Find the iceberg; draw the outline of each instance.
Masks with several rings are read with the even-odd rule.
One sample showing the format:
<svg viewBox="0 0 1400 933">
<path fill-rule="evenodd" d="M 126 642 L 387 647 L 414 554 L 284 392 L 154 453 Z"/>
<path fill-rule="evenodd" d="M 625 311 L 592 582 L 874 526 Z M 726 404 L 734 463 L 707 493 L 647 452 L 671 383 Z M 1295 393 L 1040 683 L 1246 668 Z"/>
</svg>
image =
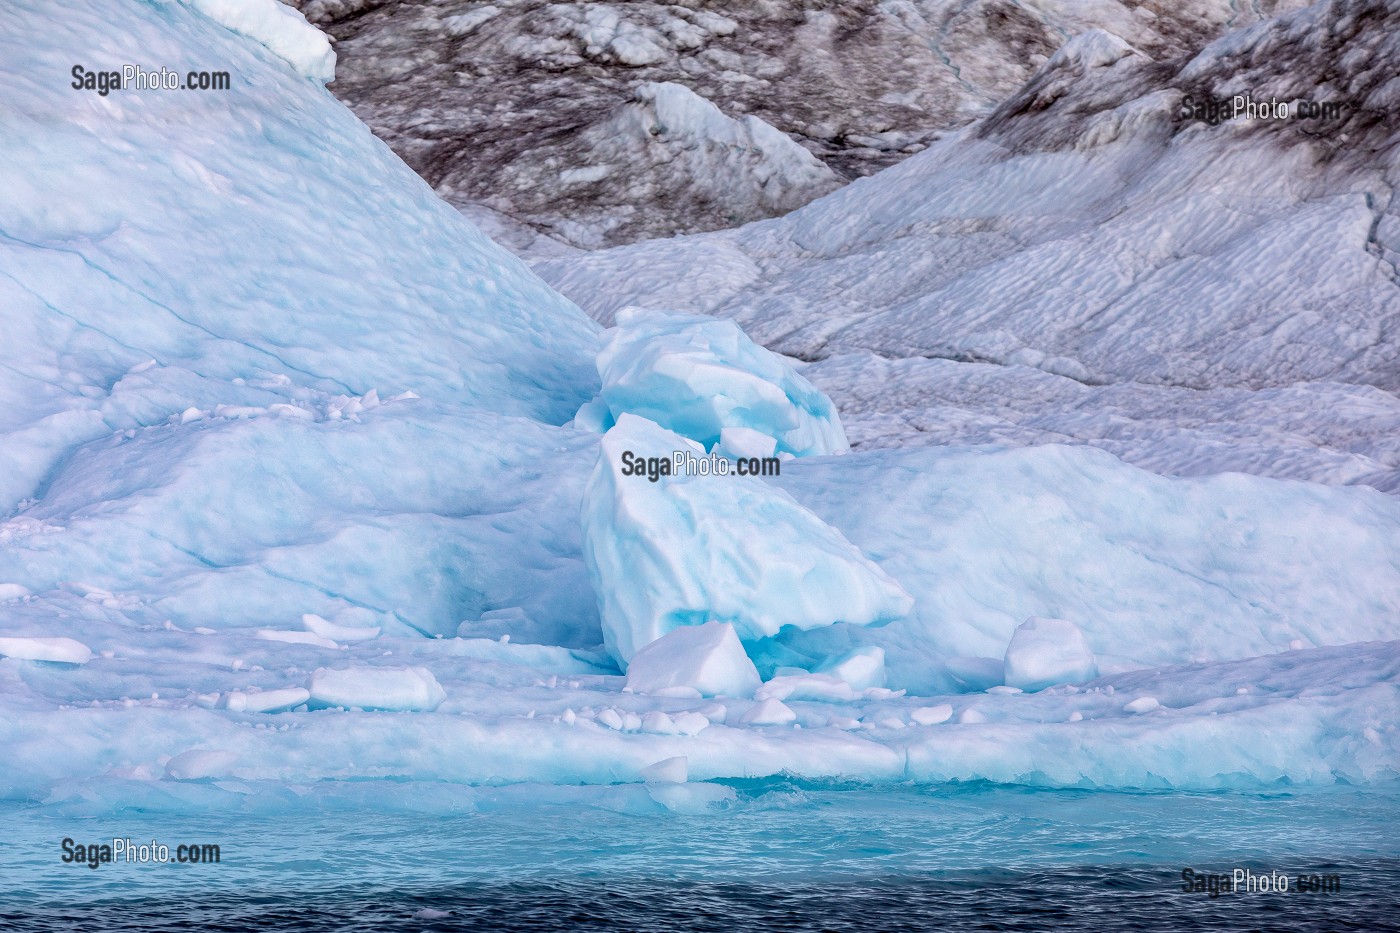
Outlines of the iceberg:
<svg viewBox="0 0 1400 933">
<path fill-rule="evenodd" d="M 0 797 L 28 808 L 294 808 L 330 798 L 369 808 L 417 793 L 471 807 L 493 786 L 555 784 L 550 800 L 622 800 L 621 812 L 696 811 L 749 793 L 709 781 L 1005 782 L 1055 787 L 1206 789 L 1393 782 L 1399 760 L 1400 504 L 1380 492 L 1226 474 L 1188 479 L 1153 474 L 1083 447 L 936 447 L 839 455 L 845 444 L 832 403 L 804 381 L 811 369 L 760 350 L 730 325 L 645 313 L 626 315 L 597 360 L 601 329 L 442 203 L 322 88 L 259 44 L 184 5 L 15 2 L 0 41 L 5 63 L 93 61 L 138 50 L 144 59 L 225 63 L 240 80 L 224 95 L 74 92 L 42 67 L 12 67 L 0 151 L 14 183 L 0 207 L 0 299 L 6 327 L 0 418 Z M 624 455 L 781 457 L 781 476 L 623 474 Z M 1067 629 L 1028 618 L 1073 620 L 1100 676 L 1082 685 L 1040 683 L 1083 676 Z M 889 223 L 905 224 L 901 198 L 890 199 Z"/>
</svg>

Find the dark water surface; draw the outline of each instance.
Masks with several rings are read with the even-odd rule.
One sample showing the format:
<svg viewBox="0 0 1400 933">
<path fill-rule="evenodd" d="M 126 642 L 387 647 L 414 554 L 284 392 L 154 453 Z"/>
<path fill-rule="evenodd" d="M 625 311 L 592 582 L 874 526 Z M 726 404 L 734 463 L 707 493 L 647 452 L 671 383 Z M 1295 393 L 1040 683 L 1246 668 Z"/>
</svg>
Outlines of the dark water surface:
<svg viewBox="0 0 1400 933">
<path fill-rule="evenodd" d="M 1 808 L 0 930 L 184 931 L 405 930 L 423 931 L 1226 930 L 1400 930 L 1400 789 L 1391 787 L 1200 794 L 1056 791 L 986 785 L 883 788 L 770 780 L 728 783 L 733 799 L 697 808 L 637 785 L 590 788 L 523 786 L 485 790 L 436 785 L 346 784 L 290 795 L 286 789 L 241 788 L 236 807 L 225 794 L 132 806 L 130 789 L 86 788 L 58 801 Z M 63 837 L 84 845 L 128 837 L 137 842 L 218 844 L 215 864 L 64 863 Z M 1240 869 L 1288 876 L 1288 893 L 1183 891 L 1182 868 L 1218 875 Z M 1336 890 L 1299 892 L 1298 876 L 1336 879 Z"/>
</svg>

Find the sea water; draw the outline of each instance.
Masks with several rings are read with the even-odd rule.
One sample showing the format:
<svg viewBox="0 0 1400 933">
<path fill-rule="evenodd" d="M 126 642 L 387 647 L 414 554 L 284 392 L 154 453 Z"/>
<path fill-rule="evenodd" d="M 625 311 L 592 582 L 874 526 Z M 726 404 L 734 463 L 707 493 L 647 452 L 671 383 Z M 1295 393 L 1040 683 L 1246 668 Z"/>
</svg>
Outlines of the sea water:
<svg viewBox="0 0 1400 933">
<path fill-rule="evenodd" d="M 770 778 L 709 788 L 717 802 L 679 809 L 644 784 L 571 789 L 534 785 L 473 789 L 444 785 L 359 782 L 299 789 L 225 788 L 210 798 L 162 799 L 143 809 L 105 807 L 101 787 L 84 788 L 41 804 L 7 805 L 0 815 L 4 830 L 0 930 L 539 930 L 1277 930 L 1400 929 L 1400 787 L 1293 789 L 1251 793 L 1110 792 L 1036 789 L 985 784 L 886 787 Z M 64 838 L 84 846 L 123 839 L 137 846 L 218 845 L 217 863 L 64 861 Z M 1286 877 L 1288 891 L 1189 891 L 1184 869 L 1208 876 Z M 1299 879 L 1331 879 L 1322 891 L 1299 890 Z"/>
</svg>

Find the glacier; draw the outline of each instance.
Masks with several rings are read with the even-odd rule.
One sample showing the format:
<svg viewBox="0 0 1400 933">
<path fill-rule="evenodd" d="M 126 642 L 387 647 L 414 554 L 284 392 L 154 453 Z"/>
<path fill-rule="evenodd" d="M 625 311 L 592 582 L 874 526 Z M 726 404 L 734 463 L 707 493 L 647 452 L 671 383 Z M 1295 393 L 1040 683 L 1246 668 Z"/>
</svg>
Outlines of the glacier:
<svg viewBox="0 0 1400 933">
<path fill-rule="evenodd" d="M 1009 154 L 970 131 L 775 222 L 536 266 L 576 296 L 589 275 L 595 321 L 440 199 L 318 83 L 270 48 L 184 4 L 78 2 L 65 10 L 21 0 L 4 10 L 1 156 L 16 182 L 0 204 L 0 293 L 6 328 L 0 394 L 0 792 L 7 805 L 92 815 L 128 810 L 273 813 L 327 806 L 442 809 L 499 800 L 593 801 L 611 813 L 724 814 L 744 780 L 852 782 L 889 791 L 954 782 L 1120 792 L 1389 786 L 1400 764 L 1400 501 L 1376 488 L 1306 481 L 1328 472 L 1306 456 L 1279 477 L 1230 472 L 1228 456 L 1160 470 L 1151 444 L 1119 433 L 1125 455 L 1044 439 L 1105 437 L 1118 405 L 1151 415 L 1162 398 L 1126 377 L 1185 372 L 1204 433 L 1231 434 L 1211 412 L 1277 405 L 1301 423 L 1347 399 L 1340 421 L 1394 425 L 1383 344 L 1315 362 L 1264 336 L 1195 370 L 1181 342 L 1118 358 L 1029 282 L 1072 253 L 1093 258 L 1080 283 L 1100 299 L 1127 281 L 1095 242 L 1039 230 L 1058 193 L 1090 191 L 1103 166 L 1067 152 Z M 1030 391 L 1103 394 L 1070 416 L 979 421 L 976 441 L 843 448 L 841 402 L 907 368 L 918 375 L 897 391 Z M 684 320 L 720 373 L 689 395 L 713 401 L 717 385 L 787 405 L 780 412 L 669 432 L 650 417 L 682 416 L 675 391 L 608 398 L 664 335 L 629 344 L 627 304 L 715 313 L 738 323 Z M 1324 231 L 1332 257 L 1369 289 L 1384 285 L 1359 233 L 1372 216 L 1352 178 L 1277 217 L 1286 250 Z M 73 91 L 48 63 L 126 60 L 230 70 L 235 86 L 219 95 Z M 614 469 L 624 443 L 670 449 L 750 451 L 756 440 L 746 428 L 791 454 L 776 477 L 621 477 Z M 1221 172 L 1243 172 L 1256 154 L 1193 130 L 1174 142 L 1136 132 L 1129 107 L 1122 140 L 1097 157 L 1120 166 L 1155 145 L 1142 197 L 1213 155 Z M 1030 617 L 1063 619 L 1079 631 L 1097 666 L 1034 692 L 1008 667 L 1018 628 Z M 723 689 L 664 664 L 659 681 L 627 666 L 684 628 L 730 623 L 754 674 L 728 649 Z M 920 350 L 943 352 L 942 335 L 971 330 L 980 364 L 880 357 L 915 316 Z M 1011 275 L 1028 289 L 1015 321 L 977 331 L 969 295 Z M 1256 219 L 1229 212 L 1226 231 L 1174 228 L 1183 246 L 1235 252 Z M 1354 479 L 1396 463 L 1376 430 L 1340 466 Z M 1005 218 L 1011 233 L 988 228 L 977 250 L 950 234 L 981 213 Z M 737 290 L 706 290 L 675 271 L 693 266 L 721 277 L 749 269 Z M 1138 66 L 1080 52 L 1047 65 L 1118 73 Z M 616 424 L 601 436 L 576 416 L 601 396 Z M 975 284 L 935 301 L 929 282 L 955 270 Z M 962 267 L 935 252 L 910 265 L 928 240 L 960 252 Z M 1165 306 L 1143 301 L 1113 340 Z M 1352 339 L 1321 322 L 1312 332 L 1334 349 Z M 1020 197 L 1017 218 L 995 213 L 991 197 Z M 667 295 L 636 295 L 642 275 L 667 283 Z M 886 250 L 884 238 L 923 238 L 917 250 Z M 1257 445 L 1306 446 L 1283 430 Z M 1310 24 L 1333 8 L 1322 4 L 1288 22 Z M 999 364 L 958 379 L 946 367 Z"/>
</svg>

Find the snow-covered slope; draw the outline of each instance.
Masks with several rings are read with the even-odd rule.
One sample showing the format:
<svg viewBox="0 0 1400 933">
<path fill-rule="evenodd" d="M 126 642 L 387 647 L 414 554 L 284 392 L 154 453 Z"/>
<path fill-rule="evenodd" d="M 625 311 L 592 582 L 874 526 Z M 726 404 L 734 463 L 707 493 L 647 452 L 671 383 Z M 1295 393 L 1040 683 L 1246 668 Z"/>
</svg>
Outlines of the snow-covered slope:
<svg viewBox="0 0 1400 933">
<path fill-rule="evenodd" d="M 664 157 L 685 142 L 663 137 L 644 147 L 627 126 L 617 126 L 641 85 L 666 81 L 687 87 L 731 118 L 759 121 L 798 141 L 843 179 L 868 174 L 920 150 L 938 134 L 984 114 L 1022 84 L 1069 36 L 1103 26 L 1159 58 L 1186 54 L 1221 32 L 1302 4 L 1294 0 L 1193 0 L 1183 3 L 1127 3 L 1112 0 L 1056 5 L 989 0 L 867 0 L 819 4 L 790 1 L 552 3 L 547 0 L 440 0 L 414 4 L 387 0 L 293 0 L 310 18 L 336 36 L 340 65 L 334 91 L 443 195 L 475 217 L 490 209 L 507 218 L 499 228 L 515 248 L 539 255 L 553 247 L 531 229 L 586 248 L 730 226 L 761 216 L 773 216 L 829 190 L 830 177 L 790 186 L 786 198 L 748 201 L 738 213 L 730 211 L 732 171 L 712 171 L 713 161 Z M 757 175 L 771 174 L 764 160 L 748 158 Z"/>
<path fill-rule="evenodd" d="M 473 484 L 521 456 L 508 439 L 538 437 L 539 422 L 564 422 L 596 391 L 592 323 L 444 204 L 332 96 L 270 50 L 181 4 L 94 4 L 62 13 L 39 2 L 8 5 L 0 52 L 6 83 L 0 144 L 10 183 L 0 206 L 0 296 L 5 322 L 4 365 L 0 368 L 0 542 L 5 542 L 3 579 L 21 575 L 43 599 L 8 611 L 12 625 L 43 632 L 67 598 L 106 592 L 136 620 L 215 626 L 277 623 L 271 605 L 288 597 L 328 616 L 353 605 L 393 613 L 420 630 L 453 631 L 477 590 L 452 584 L 468 565 L 490 581 L 491 562 L 463 561 L 469 527 L 496 510 L 517 512 L 518 492 L 496 500 Z M 57 59 L 104 70 L 125 62 L 230 71 L 229 91 L 76 91 L 51 67 Z M 571 584 L 592 600 L 580 570 Z M 438 474 L 433 459 L 459 468 Z"/>
<path fill-rule="evenodd" d="M 1203 390 L 1125 382 L 1094 386 L 1023 364 L 1001 365 L 916 357 L 889 359 L 864 351 L 837 354 L 802 368 L 802 374 L 825 390 L 836 404 L 854 449 L 930 445 L 995 445 L 1086 444 L 1107 450 L 1125 461 L 1161 474 L 1193 476 L 1235 472 L 1331 484 L 1366 484 L 1390 493 L 1400 491 L 1400 397 L 1375 387 L 1324 382 L 1258 389 L 1234 387 Z"/>
<path fill-rule="evenodd" d="M 1383 0 L 1335 0 L 1229 35 L 1187 59 L 1155 61 L 1102 31 L 1077 36 L 989 117 L 881 174 L 859 181 L 784 218 L 702 237 L 655 242 L 537 264 L 543 275 L 605 322 L 623 304 L 700 311 L 732 318 L 769 348 L 809 360 L 859 348 L 889 357 L 927 356 L 1030 365 L 1088 383 L 1123 381 L 1201 388 L 1279 386 L 1322 379 L 1400 389 L 1400 288 L 1395 269 L 1400 205 L 1391 194 L 1399 173 L 1394 120 L 1400 86 L 1392 78 L 1400 54 L 1400 5 Z M 1333 118 L 1242 119 L 1211 125 L 1183 116 L 1183 102 L 1238 94 L 1292 103 L 1339 103 Z"/>
</svg>

